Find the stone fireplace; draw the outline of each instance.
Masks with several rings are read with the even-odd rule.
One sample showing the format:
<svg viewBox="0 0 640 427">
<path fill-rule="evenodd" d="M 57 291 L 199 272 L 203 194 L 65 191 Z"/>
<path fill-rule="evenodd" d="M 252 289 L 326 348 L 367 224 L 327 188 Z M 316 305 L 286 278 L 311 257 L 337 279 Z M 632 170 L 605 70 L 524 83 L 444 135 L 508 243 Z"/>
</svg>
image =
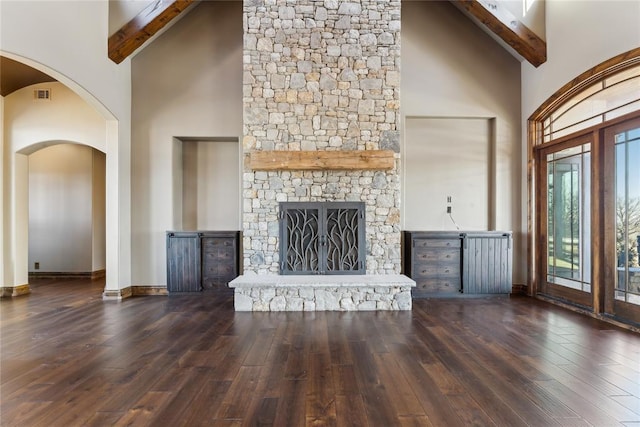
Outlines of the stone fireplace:
<svg viewBox="0 0 640 427">
<path fill-rule="evenodd" d="M 243 177 L 243 204 L 244 272 L 275 274 L 279 273 L 278 228 L 278 202 L 337 201 L 364 202 L 366 207 L 366 274 L 396 274 L 400 272 L 400 185 L 398 172 L 399 148 L 400 2 L 316 0 L 290 2 L 281 0 L 245 0 L 243 9 L 244 53 L 243 101 L 244 105 L 243 148 L 246 156 L 256 151 L 325 151 L 393 150 L 397 164 L 390 170 L 245 170 Z"/>
<path fill-rule="evenodd" d="M 245 275 L 278 275 L 281 271 L 281 263 L 279 215 L 282 202 L 349 202 L 362 204 L 364 211 L 364 265 L 358 265 L 359 272 L 369 275 L 398 275 L 400 271 L 400 236 L 399 121 L 400 1 L 361 0 L 357 1 L 320 0 L 244 0 L 243 11 L 244 42 L 243 61 L 243 149 L 245 156 L 245 169 L 243 175 L 243 263 Z"/>
</svg>

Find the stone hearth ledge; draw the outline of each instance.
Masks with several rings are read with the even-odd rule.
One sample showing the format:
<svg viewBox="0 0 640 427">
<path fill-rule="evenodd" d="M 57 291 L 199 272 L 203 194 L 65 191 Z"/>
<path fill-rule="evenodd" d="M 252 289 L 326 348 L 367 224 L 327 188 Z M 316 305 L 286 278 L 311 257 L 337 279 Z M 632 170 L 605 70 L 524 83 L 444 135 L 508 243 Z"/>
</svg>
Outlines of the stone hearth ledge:
<svg viewBox="0 0 640 427">
<path fill-rule="evenodd" d="M 229 282 L 229 287 L 234 289 L 234 306 L 236 311 L 349 311 L 412 310 L 411 288 L 416 286 L 415 281 L 403 275 L 266 275 L 244 274 Z"/>
</svg>

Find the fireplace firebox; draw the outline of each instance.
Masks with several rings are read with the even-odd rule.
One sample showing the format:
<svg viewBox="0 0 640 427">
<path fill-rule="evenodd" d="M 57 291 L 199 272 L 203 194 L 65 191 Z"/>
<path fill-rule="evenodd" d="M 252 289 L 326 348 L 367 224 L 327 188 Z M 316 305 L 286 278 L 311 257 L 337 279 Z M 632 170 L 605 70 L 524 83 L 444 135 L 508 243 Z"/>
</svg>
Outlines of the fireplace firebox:
<svg viewBox="0 0 640 427">
<path fill-rule="evenodd" d="M 279 204 L 280 212 L 280 274 L 365 274 L 365 211 L 363 202 L 283 202 Z"/>
</svg>

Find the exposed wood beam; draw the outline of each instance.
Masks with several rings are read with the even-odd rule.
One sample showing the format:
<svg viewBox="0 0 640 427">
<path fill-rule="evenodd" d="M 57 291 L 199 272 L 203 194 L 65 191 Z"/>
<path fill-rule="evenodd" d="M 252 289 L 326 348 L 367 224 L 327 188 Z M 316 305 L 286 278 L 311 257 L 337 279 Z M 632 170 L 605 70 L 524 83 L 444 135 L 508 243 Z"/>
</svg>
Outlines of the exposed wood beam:
<svg viewBox="0 0 640 427">
<path fill-rule="evenodd" d="M 394 152 L 390 150 L 355 150 L 351 151 L 255 151 L 250 153 L 245 163 L 249 169 L 270 171 L 277 170 L 388 170 L 393 169 L 395 165 Z"/>
<path fill-rule="evenodd" d="M 193 0 L 156 0 L 143 10 L 135 17 L 121 28 L 108 39 L 108 57 L 116 63 L 120 63 L 146 42 L 150 38 L 181 13 L 195 1 Z"/>
<path fill-rule="evenodd" d="M 497 0 L 449 0 L 458 8 L 465 11 L 478 20 L 492 32 L 513 48 L 519 54 L 529 62 L 536 67 L 547 61 L 546 42 L 527 27 L 512 14 Z"/>
</svg>

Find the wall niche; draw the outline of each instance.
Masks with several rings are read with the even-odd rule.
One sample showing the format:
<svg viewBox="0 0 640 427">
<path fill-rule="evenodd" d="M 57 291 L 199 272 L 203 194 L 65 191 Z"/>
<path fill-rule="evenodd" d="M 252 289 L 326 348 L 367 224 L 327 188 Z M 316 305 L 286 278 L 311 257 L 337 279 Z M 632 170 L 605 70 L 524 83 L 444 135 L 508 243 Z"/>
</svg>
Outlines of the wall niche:
<svg viewBox="0 0 640 427">
<path fill-rule="evenodd" d="M 238 230 L 240 225 L 240 168 L 238 138 L 180 138 L 176 148 L 180 151 L 175 157 L 181 164 L 173 170 L 182 170 L 182 175 L 177 177 L 181 182 L 176 183 L 174 188 L 179 192 L 174 199 L 179 205 L 174 213 L 176 230 Z"/>
</svg>

